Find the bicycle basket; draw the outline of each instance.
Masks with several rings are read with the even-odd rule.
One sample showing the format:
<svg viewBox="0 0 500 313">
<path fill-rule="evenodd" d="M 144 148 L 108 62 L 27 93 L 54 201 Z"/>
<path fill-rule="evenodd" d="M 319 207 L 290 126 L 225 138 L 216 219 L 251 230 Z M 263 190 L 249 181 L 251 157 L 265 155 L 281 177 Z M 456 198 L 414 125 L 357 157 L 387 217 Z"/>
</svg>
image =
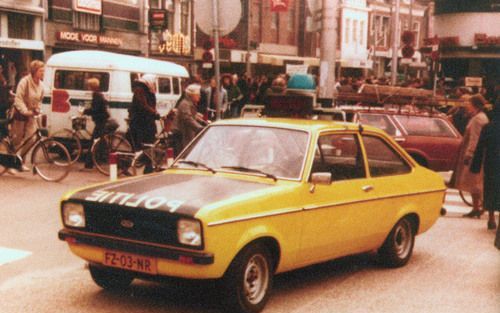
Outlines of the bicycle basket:
<svg viewBox="0 0 500 313">
<path fill-rule="evenodd" d="M 73 117 L 72 120 L 72 129 L 77 130 L 81 130 L 86 129 L 86 125 L 87 119 L 84 117 Z"/>
</svg>

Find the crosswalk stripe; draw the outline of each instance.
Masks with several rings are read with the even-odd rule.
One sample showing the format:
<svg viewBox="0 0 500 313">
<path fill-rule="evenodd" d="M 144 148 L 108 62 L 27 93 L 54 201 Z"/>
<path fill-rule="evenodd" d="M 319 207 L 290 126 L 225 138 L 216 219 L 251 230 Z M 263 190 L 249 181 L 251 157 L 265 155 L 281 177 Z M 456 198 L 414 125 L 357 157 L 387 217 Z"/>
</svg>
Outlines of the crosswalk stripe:
<svg viewBox="0 0 500 313">
<path fill-rule="evenodd" d="M 8 248 L 0 247 L 0 266 L 6 264 L 10 262 L 16 261 L 31 255 L 31 252 L 27 251 L 12 249 Z"/>
</svg>

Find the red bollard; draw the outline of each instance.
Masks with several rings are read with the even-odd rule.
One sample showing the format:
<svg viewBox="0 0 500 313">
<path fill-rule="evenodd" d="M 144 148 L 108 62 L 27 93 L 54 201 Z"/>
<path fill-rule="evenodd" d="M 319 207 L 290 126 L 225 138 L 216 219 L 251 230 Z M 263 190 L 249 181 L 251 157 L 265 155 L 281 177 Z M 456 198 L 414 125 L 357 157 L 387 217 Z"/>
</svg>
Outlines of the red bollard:
<svg viewBox="0 0 500 313">
<path fill-rule="evenodd" d="M 167 152 L 167 167 L 169 167 L 173 164 L 174 158 L 174 152 L 173 148 L 169 147 L 166 152 Z"/>
<path fill-rule="evenodd" d="M 117 165 L 119 156 L 118 155 L 116 152 L 111 152 L 109 155 L 109 164 L 110 168 L 109 171 L 110 175 L 110 180 L 112 181 L 117 180 L 118 173 L 117 170 Z"/>
</svg>

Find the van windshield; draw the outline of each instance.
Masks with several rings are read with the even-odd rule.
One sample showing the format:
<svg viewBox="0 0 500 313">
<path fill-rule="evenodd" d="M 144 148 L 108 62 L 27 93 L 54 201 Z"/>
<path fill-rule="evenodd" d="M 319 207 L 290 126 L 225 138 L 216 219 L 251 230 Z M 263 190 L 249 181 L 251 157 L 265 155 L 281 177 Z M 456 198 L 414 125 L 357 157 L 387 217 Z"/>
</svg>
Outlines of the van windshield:
<svg viewBox="0 0 500 313">
<path fill-rule="evenodd" d="M 54 88 L 58 89 L 79 90 L 90 90 L 87 85 L 87 80 L 91 78 L 97 78 L 100 82 L 100 90 L 104 92 L 108 91 L 109 87 L 109 73 L 105 72 L 76 71 L 72 70 L 56 70 L 55 75 L 54 84 Z"/>
</svg>

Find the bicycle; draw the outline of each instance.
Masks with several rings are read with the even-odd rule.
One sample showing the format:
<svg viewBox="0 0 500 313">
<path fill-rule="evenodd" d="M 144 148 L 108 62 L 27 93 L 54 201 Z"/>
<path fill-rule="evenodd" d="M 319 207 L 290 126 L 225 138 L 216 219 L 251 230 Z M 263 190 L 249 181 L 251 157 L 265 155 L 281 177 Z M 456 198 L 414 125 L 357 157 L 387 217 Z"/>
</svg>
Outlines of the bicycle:
<svg viewBox="0 0 500 313">
<path fill-rule="evenodd" d="M 116 128 L 106 130 L 105 134 L 96 140 L 92 145 L 90 151 L 93 163 L 99 172 L 105 175 L 109 175 L 109 165 L 110 167 L 109 156 L 112 153 L 116 153 L 120 155 L 129 155 L 133 153 L 132 145 L 129 142 L 124 136 L 116 132 Z M 130 164 L 126 165 L 119 165 L 119 169 L 118 174 L 120 175 L 127 174 L 127 170 Z M 120 164 L 124 162 L 122 159 Z"/>
<path fill-rule="evenodd" d="M 65 128 L 52 134 L 51 137 L 62 143 L 67 149 L 70 154 L 71 160 L 71 164 L 73 164 L 80 159 L 83 151 L 84 145 L 88 152 L 90 152 L 92 144 L 91 140 L 92 134 L 87 130 L 86 126 L 88 118 L 87 116 L 72 116 L 71 119 L 72 125 L 72 129 Z"/>
<path fill-rule="evenodd" d="M 21 142 L 18 147 L 14 146 L 10 133 L 0 140 L 0 175 L 4 174 L 8 169 L 14 169 L 22 171 L 25 164 L 25 158 L 31 150 L 31 162 L 33 174 L 37 174 L 43 179 L 47 181 L 59 181 L 63 179 L 68 175 L 70 168 L 70 156 L 68 150 L 59 142 L 47 136 L 48 134 L 46 127 L 46 115 L 40 114 L 35 117 L 37 128 L 35 132 Z M 1 121 L 2 124 L 9 125 L 13 119 L 6 119 Z"/>
</svg>

